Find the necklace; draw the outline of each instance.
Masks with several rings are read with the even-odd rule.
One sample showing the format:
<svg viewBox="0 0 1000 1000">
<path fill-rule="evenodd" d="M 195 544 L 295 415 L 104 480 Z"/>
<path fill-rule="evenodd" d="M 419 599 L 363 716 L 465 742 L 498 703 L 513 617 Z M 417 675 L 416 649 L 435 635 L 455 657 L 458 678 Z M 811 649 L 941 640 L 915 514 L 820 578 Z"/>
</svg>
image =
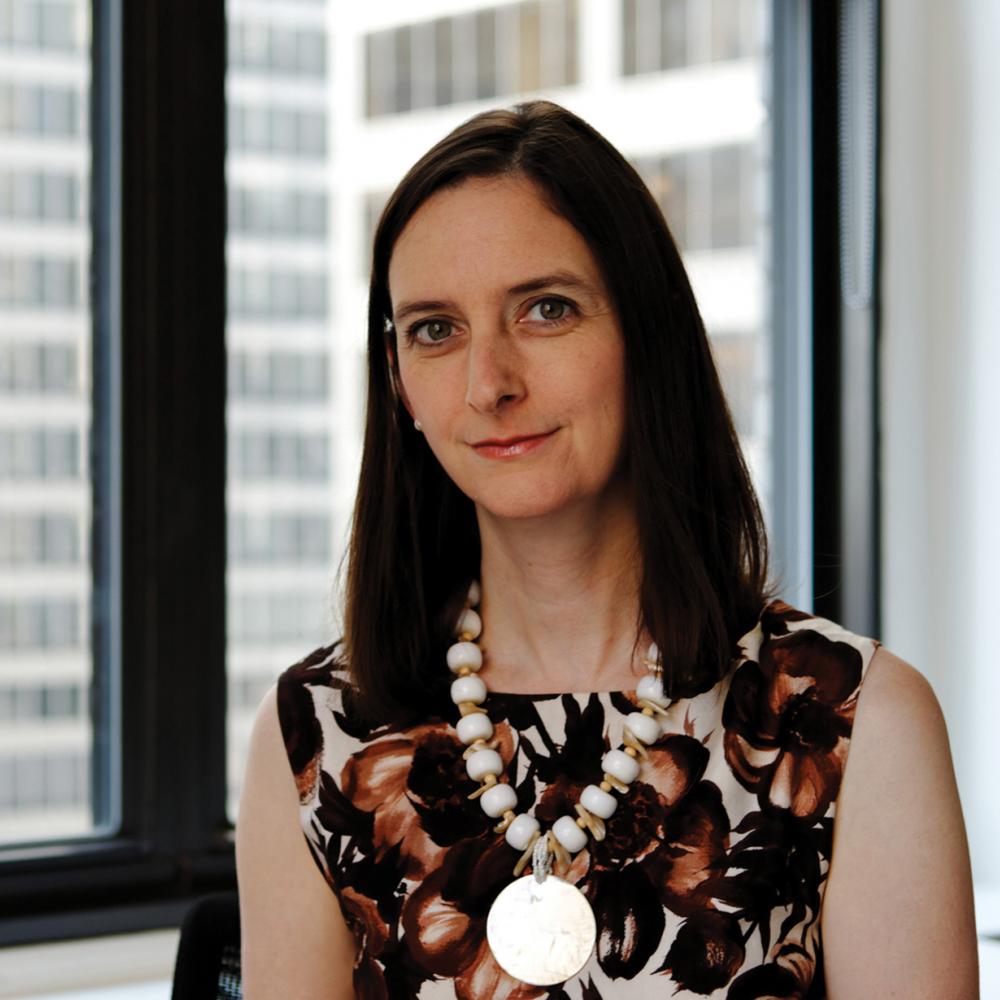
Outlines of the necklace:
<svg viewBox="0 0 1000 1000">
<path fill-rule="evenodd" d="M 473 580 L 455 631 L 458 641 L 448 648 L 447 664 L 456 677 L 451 686 L 451 697 L 462 715 L 455 727 L 465 749 L 466 772 L 481 785 L 469 798 L 478 799 L 486 815 L 501 821 L 494 827 L 521 856 L 512 869 L 516 880 L 500 892 L 487 916 L 487 940 L 497 962 L 510 976 L 532 985 L 548 986 L 566 980 L 580 971 L 589 959 L 596 941 L 596 921 L 589 903 L 578 887 L 552 872 L 566 873 L 573 856 L 586 845 L 588 832 L 597 842 L 605 838 L 605 820 L 613 815 L 619 802 L 612 793 L 626 794 L 641 770 L 639 761 L 649 756 L 646 747 L 661 736 L 659 717 L 665 717 L 670 700 L 664 695 L 658 647 L 651 643 L 644 662 L 651 672 L 640 679 L 636 691 L 640 709 L 626 717 L 622 749 L 609 750 L 602 758 L 603 781 L 585 787 L 575 808 L 577 816 L 562 815 L 543 836 L 536 818 L 515 812 L 518 796 L 509 783 L 500 779 L 505 769 L 493 737 L 494 727 L 482 705 L 488 693 L 479 673 L 484 661 L 477 640 L 483 628 L 477 609 L 481 595 L 479 583 Z M 532 874 L 522 875 L 530 861 Z"/>
</svg>

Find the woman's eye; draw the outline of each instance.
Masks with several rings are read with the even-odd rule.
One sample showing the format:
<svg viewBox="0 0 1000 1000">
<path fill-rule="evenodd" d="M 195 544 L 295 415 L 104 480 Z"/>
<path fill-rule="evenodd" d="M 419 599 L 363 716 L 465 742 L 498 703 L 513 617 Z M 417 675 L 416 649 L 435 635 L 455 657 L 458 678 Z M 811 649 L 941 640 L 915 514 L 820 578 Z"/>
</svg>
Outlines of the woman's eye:
<svg viewBox="0 0 1000 1000">
<path fill-rule="evenodd" d="M 410 340 L 418 339 L 421 343 L 438 343 L 443 341 L 447 336 L 450 330 L 450 324 L 445 321 L 432 320 L 421 322 L 413 325 L 408 331 Z M 418 336 L 421 330 L 425 331 L 426 338 L 422 340 Z"/>
<path fill-rule="evenodd" d="M 567 318 L 571 306 L 567 301 L 555 298 L 548 298 L 537 301 L 532 307 L 532 311 L 539 310 L 540 318 L 545 321 L 553 322 L 557 322 Z"/>
</svg>

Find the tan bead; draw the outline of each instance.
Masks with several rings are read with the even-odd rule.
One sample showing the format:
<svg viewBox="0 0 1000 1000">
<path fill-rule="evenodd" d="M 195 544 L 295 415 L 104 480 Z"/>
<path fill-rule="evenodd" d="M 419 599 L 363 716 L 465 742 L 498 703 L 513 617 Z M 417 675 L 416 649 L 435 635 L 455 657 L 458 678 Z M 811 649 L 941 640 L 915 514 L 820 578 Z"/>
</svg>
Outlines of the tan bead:
<svg viewBox="0 0 1000 1000">
<path fill-rule="evenodd" d="M 656 713 L 648 706 L 642 709 L 642 714 L 646 715 L 651 717 Z"/>
<path fill-rule="evenodd" d="M 603 789 L 606 782 L 608 786 L 605 790 L 609 791 L 613 788 L 621 794 L 626 794 L 630 790 L 628 785 L 609 773 L 604 773 L 604 782 L 600 785 Z"/>
<path fill-rule="evenodd" d="M 506 810 L 503 815 L 502 821 L 494 827 L 494 833 L 505 833 L 508 828 L 517 816 L 512 810 Z"/>
<path fill-rule="evenodd" d="M 600 783 L 599 787 L 604 791 L 610 793 L 612 790 L 612 786 L 606 779 Z"/>
<path fill-rule="evenodd" d="M 532 857 L 535 844 L 541 835 L 539 831 L 535 831 L 530 840 L 527 847 L 514 867 L 513 872 L 515 877 L 520 876 Z"/>
<path fill-rule="evenodd" d="M 468 666 L 464 666 L 458 669 L 458 676 L 466 676 L 470 675 L 473 671 Z"/>
<path fill-rule="evenodd" d="M 637 750 L 632 746 L 626 746 L 625 753 L 634 758 L 638 756 Z"/>
<path fill-rule="evenodd" d="M 550 830 L 547 835 L 550 850 L 553 855 L 554 863 L 554 870 L 558 873 L 564 874 L 570 866 L 572 859 L 569 853 L 566 849 Z"/>
<path fill-rule="evenodd" d="M 485 793 L 490 788 L 498 784 L 498 779 L 496 775 L 488 774 L 484 777 L 482 785 L 472 793 L 466 797 L 470 800 L 476 800 Z"/>
<path fill-rule="evenodd" d="M 588 827 L 587 821 L 582 817 L 578 817 L 576 821 L 577 825 L 582 829 Z"/>
<path fill-rule="evenodd" d="M 606 829 L 604 819 L 591 813 L 580 803 L 576 803 L 575 809 L 579 816 L 584 825 L 589 831 L 596 841 L 602 841 L 606 835 Z"/>
</svg>

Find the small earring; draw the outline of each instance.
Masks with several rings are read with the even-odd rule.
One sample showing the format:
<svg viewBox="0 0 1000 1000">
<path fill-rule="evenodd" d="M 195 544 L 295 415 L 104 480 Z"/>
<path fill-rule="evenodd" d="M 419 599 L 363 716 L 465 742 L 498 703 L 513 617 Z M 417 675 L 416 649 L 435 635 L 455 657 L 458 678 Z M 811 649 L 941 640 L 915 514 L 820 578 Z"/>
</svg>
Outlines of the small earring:
<svg viewBox="0 0 1000 1000">
<path fill-rule="evenodd" d="M 414 427 L 418 432 L 422 432 L 423 428 L 421 423 L 416 419 L 414 419 Z"/>
</svg>

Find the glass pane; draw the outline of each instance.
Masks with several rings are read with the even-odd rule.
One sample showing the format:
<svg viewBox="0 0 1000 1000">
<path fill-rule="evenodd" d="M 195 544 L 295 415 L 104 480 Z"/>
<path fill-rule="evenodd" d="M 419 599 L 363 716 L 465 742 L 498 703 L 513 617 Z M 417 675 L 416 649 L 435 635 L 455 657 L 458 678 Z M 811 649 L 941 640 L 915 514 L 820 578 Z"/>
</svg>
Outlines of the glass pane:
<svg viewBox="0 0 1000 1000">
<path fill-rule="evenodd" d="M 229 811 L 234 817 L 250 724 L 257 705 L 282 665 L 328 640 L 330 612 L 327 599 L 334 567 L 333 539 L 341 532 L 345 472 L 335 475 L 340 418 L 332 289 L 335 284 L 331 138 L 333 113 L 329 84 L 332 48 L 326 3 L 274 0 L 266 5 L 233 3 L 228 6 L 230 53 L 227 81 L 229 112 L 227 179 L 229 195 L 227 255 L 229 297 L 227 330 L 229 462 L 227 504 L 229 554 L 227 659 Z M 389 51 L 395 73 L 372 103 L 374 114 L 410 104 L 410 81 L 408 32 L 389 32 L 370 44 L 377 67 Z"/>
<path fill-rule="evenodd" d="M 92 660 L 89 630 L 91 593 L 90 524 L 92 503 L 87 455 L 91 420 L 89 265 L 91 239 L 85 192 L 89 191 L 90 149 L 86 112 L 90 82 L 90 7 L 84 0 L 20 0 L 0 7 L 0 453 L 0 843 L 59 838 L 93 831 L 94 817 L 90 781 L 94 741 L 89 706 Z"/>
<path fill-rule="evenodd" d="M 623 0 L 614 16 L 622 18 L 621 48 L 601 63 L 628 78 L 596 97 L 577 83 L 588 76 L 580 40 L 594 37 L 600 5 L 568 0 L 522 0 L 421 16 L 419 6 L 374 0 L 357 9 L 339 4 L 333 19 L 326 3 L 272 0 L 267 5 L 229 2 L 231 50 L 229 73 L 229 434 L 229 714 L 230 814 L 235 812 L 250 720 L 261 695 L 285 667 L 338 636 L 334 581 L 344 545 L 357 474 L 364 390 L 365 307 L 372 231 L 388 194 L 419 154 L 441 137 L 445 128 L 481 109 L 540 94 L 572 108 L 585 99 L 589 121 L 636 163 L 662 208 L 687 262 L 730 402 L 766 510 L 770 493 L 765 254 L 768 220 L 757 192 L 766 190 L 766 110 L 763 103 L 764 55 L 758 25 L 765 22 L 765 0 Z M 338 79 L 357 80 L 363 93 L 343 95 L 327 81 L 329 58 L 310 56 L 308 69 L 274 56 L 294 30 L 323 41 L 324 51 L 345 53 L 358 65 L 338 68 Z M 296 139 L 273 136 L 276 110 L 296 111 Z"/>
</svg>

